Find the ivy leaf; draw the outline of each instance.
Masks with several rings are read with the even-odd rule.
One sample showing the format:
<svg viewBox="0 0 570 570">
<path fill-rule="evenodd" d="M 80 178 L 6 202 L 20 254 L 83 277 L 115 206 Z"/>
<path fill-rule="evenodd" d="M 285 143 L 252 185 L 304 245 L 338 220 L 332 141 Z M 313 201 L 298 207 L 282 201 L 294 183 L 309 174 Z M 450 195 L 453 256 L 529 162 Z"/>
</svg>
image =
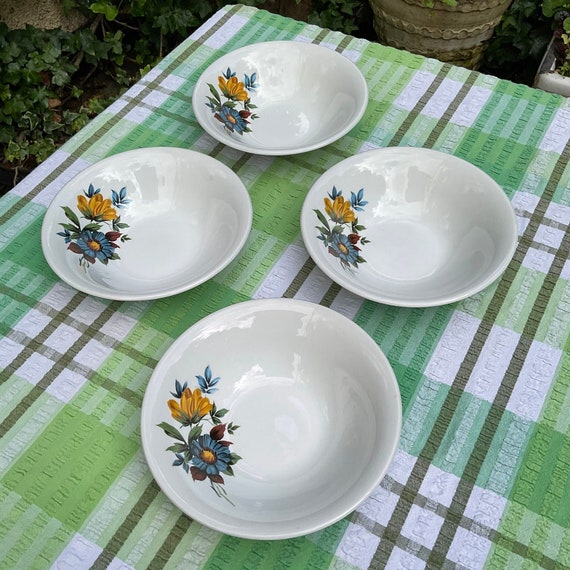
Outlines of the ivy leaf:
<svg viewBox="0 0 570 570">
<path fill-rule="evenodd" d="M 101 1 L 95 2 L 88 7 L 93 13 L 98 14 L 103 14 L 108 21 L 113 21 L 117 16 L 119 12 L 118 8 L 107 0 L 105 1 Z"/>
</svg>

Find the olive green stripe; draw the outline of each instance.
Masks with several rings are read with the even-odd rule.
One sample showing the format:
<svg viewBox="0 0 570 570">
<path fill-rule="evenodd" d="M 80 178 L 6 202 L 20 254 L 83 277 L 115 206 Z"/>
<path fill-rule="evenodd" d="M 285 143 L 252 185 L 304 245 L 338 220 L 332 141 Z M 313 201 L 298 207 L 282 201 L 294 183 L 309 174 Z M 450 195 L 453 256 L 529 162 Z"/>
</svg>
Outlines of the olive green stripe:
<svg viewBox="0 0 570 570">
<path fill-rule="evenodd" d="M 323 28 L 319 32 L 316 37 L 312 40 L 312 43 L 317 44 L 319 44 L 323 42 L 326 37 L 330 32 L 331 31 Z"/>
<path fill-rule="evenodd" d="M 417 117 L 425 107 L 444 79 L 452 68 L 449 64 L 444 64 L 439 71 L 426 91 L 419 100 L 414 109 L 410 111 L 387 146 L 397 146 L 401 143 L 404 136 L 411 126 Z"/>
<path fill-rule="evenodd" d="M 123 522 L 109 541 L 91 567 L 92 570 L 102 570 L 108 567 L 139 522 L 160 491 L 158 486 L 154 479 L 153 479 L 146 488 L 137 502 L 126 516 Z"/>
<path fill-rule="evenodd" d="M 453 115 L 463 101 L 475 82 L 479 74 L 475 71 L 471 71 L 458 92 L 435 126 L 430 133 L 424 145 L 429 148 L 432 148 L 435 144 L 445 128 L 449 123 Z"/>
<path fill-rule="evenodd" d="M 162 79 L 179 66 L 182 61 L 186 59 L 201 46 L 204 40 L 209 38 L 213 34 L 240 9 L 240 5 L 235 5 L 198 40 L 194 41 L 176 58 L 167 65 L 153 81 L 144 86 L 143 90 L 117 113 L 109 116 L 105 122 L 69 156 L 58 166 L 45 177 L 23 197 L 12 205 L 0 218 L 0 224 L 3 224 L 23 208 L 25 204 L 39 194 L 48 184 L 52 182 L 74 162 L 81 155 L 108 131 L 122 120 L 133 108 L 137 107 L 144 97 L 151 91 L 157 88 Z"/>
<path fill-rule="evenodd" d="M 337 283 L 333 282 L 325 294 L 320 302 L 320 304 L 326 307 L 330 307 L 332 303 L 338 294 L 341 290 L 341 287 Z"/>
<path fill-rule="evenodd" d="M 347 35 L 346 34 L 338 45 L 336 49 L 336 51 L 341 52 L 345 50 L 349 45 L 353 39 L 353 36 Z"/>
<path fill-rule="evenodd" d="M 31 405 L 42 393 L 55 377 L 55 375 L 59 374 L 77 353 L 76 347 L 72 346 L 68 352 L 62 356 L 42 381 L 35 385 L 32 389 L 6 417 L 0 424 L 0 438 L 4 436 Z M 58 313 L 38 336 L 39 340 L 31 339 L 18 356 L 4 369 L 0 373 L 0 385 L 9 380 L 13 373 L 42 346 L 44 340 L 66 319 L 61 316 L 70 314 L 79 304 L 82 299 L 81 295 L 75 295 L 65 308 L 64 310 Z"/>
<path fill-rule="evenodd" d="M 463 515 L 457 520 L 457 526 L 471 532 L 475 524 L 479 530 L 479 535 L 511 551 L 519 554 L 524 558 L 541 561 L 541 566 L 547 570 L 553 570 L 560 567 L 558 562 L 534 547 L 526 545 L 508 536 L 502 534 L 497 530 L 480 522 L 476 522 L 472 519 Z M 365 515 L 356 511 L 352 517 L 352 523 L 363 527 L 376 536 L 383 539 L 385 527 L 369 518 Z M 422 495 L 418 495 L 413 503 L 418 507 L 429 510 L 444 519 L 450 509 L 439 503 L 435 503 Z M 382 482 L 382 487 L 397 495 L 403 494 L 405 486 L 387 475 Z M 443 562 L 427 567 L 432 568 L 456 568 L 457 564 L 446 558 Z M 409 539 L 400 534 L 396 546 L 405 551 L 409 545 Z M 416 556 L 427 562 L 429 551 L 428 556 L 422 557 L 420 553 L 416 553 Z M 414 543 L 414 548 L 419 547 L 419 543 Z"/>
<path fill-rule="evenodd" d="M 153 559 L 148 566 L 148 570 L 158 570 L 164 568 L 173 553 L 182 540 L 193 521 L 185 515 L 181 514 Z"/>
<path fill-rule="evenodd" d="M 62 324 L 66 323 L 73 328 L 83 330 L 83 336 L 90 333 L 94 339 L 99 341 L 103 344 L 118 343 L 112 350 L 116 353 L 120 353 L 141 365 L 153 369 L 158 363 L 158 359 L 144 354 L 140 351 L 104 334 L 93 325 L 89 326 L 75 321 L 69 315 L 85 299 L 79 294 L 74 297 L 73 304 L 68 305 L 64 311 L 56 312 L 56 310 L 23 294 L 0 285 L 0 293 L 9 296 L 18 303 L 26 306 L 30 309 L 35 307 L 44 314 L 53 316 L 48 326 L 35 339 L 28 339 L 24 350 L 4 371 L 0 372 L 0 385 L 8 380 L 11 374 L 33 353 L 41 354 L 49 358 L 51 350 L 44 345 L 45 340 Z M 140 395 L 126 387 L 120 387 L 106 377 L 95 371 L 89 380 L 110 392 L 128 401 L 133 402 L 140 400 Z M 50 373 L 50 380 L 45 379 L 39 383 L 40 389 L 46 388 L 61 370 L 55 371 L 55 366 Z M 108 316 L 116 311 L 107 309 Z M 3 336 L 9 336 L 10 331 L 5 331 Z M 78 348 L 83 348 L 84 344 Z"/>
<path fill-rule="evenodd" d="M 309 257 L 304 264 L 292 281 L 286 291 L 284 292 L 283 297 L 288 298 L 292 298 L 298 292 L 300 288 L 311 272 L 315 267 L 314 261 Z"/>
<path fill-rule="evenodd" d="M 411 507 L 415 502 L 420 486 L 426 475 L 428 468 L 437 452 L 456 409 L 468 379 L 511 286 L 515 275 L 530 245 L 559 182 L 570 154 L 570 141 L 557 161 L 542 196 L 521 239 L 512 262 L 502 276 L 495 292 L 451 387 L 437 419 L 412 471 L 406 490 L 402 493 L 391 518 L 371 564 L 370 568 L 381 568 L 385 567 L 400 534 Z M 454 535 L 450 528 L 457 523 L 457 510 L 463 510 L 467 503 L 468 497 L 458 491 L 455 497 L 456 508 L 445 522 L 438 536 L 438 541 L 444 541 L 449 544 L 438 548 L 442 551 L 447 551 Z M 494 416 L 490 415 L 489 422 L 482 429 L 486 439 L 479 439 L 487 447 L 496 431 Z M 540 321 L 539 309 L 535 306 L 528 319 L 534 321 Z M 524 357 L 529 346 L 525 343 L 520 345 L 518 358 Z M 502 388 L 501 398 L 507 397 L 508 388 Z M 496 400 L 495 407 L 500 403 Z"/>
<path fill-rule="evenodd" d="M 109 304 L 94 322 L 86 328 L 85 333 L 63 354 L 57 360 L 52 367 L 38 383 L 19 403 L 7 416 L 0 425 L 0 437 L 4 436 L 13 426 L 21 416 L 54 380 L 63 370 L 67 369 L 77 355 L 86 345 L 91 338 L 95 336 L 104 323 L 109 320 L 119 307 L 118 301 Z M 59 325 L 65 322 L 63 315 L 69 316 L 86 296 L 82 294 L 76 294 L 71 301 L 44 329 L 36 338 L 32 338 L 10 365 L 0 372 L 0 384 L 4 384 L 19 367 L 35 353 L 41 353 L 43 349 L 43 344 L 50 334 L 56 330 Z"/>
<path fill-rule="evenodd" d="M 564 266 L 570 246 L 570 225 L 563 238 L 560 249 L 555 256 L 549 272 L 542 285 L 531 313 L 528 318 L 505 375 L 490 409 L 486 420 L 475 444 L 473 453 L 469 458 L 441 530 L 433 549 L 429 561 L 437 565 L 445 558 L 452 542 L 453 530 L 456 526 L 458 518 L 462 516 L 469 497 L 476 482 L 490 446 L 505 412 L 509 400 L 543 316 L 545 312 L 555 286 Z"/>
</svg>

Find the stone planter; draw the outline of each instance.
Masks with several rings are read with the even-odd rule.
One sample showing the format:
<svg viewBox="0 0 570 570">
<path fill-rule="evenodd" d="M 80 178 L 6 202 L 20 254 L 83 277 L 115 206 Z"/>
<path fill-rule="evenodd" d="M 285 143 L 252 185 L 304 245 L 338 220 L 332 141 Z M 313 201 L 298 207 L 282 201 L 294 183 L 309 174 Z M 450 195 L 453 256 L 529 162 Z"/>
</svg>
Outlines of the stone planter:
<svg viewBox="0 0 570 570">
<path fill-rule="evenodd" d="M 457 0 L 456 6 L 451 6 L 435 0 L 432 7 L 426 5 L 426 0 L 369 0 L 374 14 L 374 27 L 380 41 L 388 45 L 472 69 L 478 69 L 488 42 L 512 0 Z"/>
<path fill-rule="evenodd" d="M 562 95 L 566 97 L 570 97 L 570 77 L 563 76 L 555 71 L 555 57 L 551 41 L 547 48 L 534 81 L 534 87 L 541 89 L 548 92 Z"/>
</svg>

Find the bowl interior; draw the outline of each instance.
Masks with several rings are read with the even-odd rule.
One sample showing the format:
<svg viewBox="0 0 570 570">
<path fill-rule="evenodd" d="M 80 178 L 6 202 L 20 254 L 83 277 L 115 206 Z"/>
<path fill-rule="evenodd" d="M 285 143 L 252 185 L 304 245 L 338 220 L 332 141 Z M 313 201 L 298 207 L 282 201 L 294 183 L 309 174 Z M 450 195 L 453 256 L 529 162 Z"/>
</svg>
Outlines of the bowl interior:
<svg viewBox="0 0 570 570">
<path fill-rule="evenodd" d="M 405 306 L 428 306 L 449 303 L 471 295 L 493 282 L 506 267 L 514 252 L 517 238 L 517 227 L 514 212 L 503 190 L 487 174 L 465 161 L 433 150 L 410 148 L 387 148 L 362 153 L 340 163 L 325 173 L 312 188 L 303 207 L 301 224 L 306 245 L 311 255 L 324 272 L 344 287 L 367 298 L 390 304 Z"/>
<path fill-rule="evenodd" d="M 366 82 L 357 67 L 343 55 L 322 46 L 290 41 L 278 41 L 255 44 L 229 53 L 212 64 L 198 80 L 193 95 L 193 108 L 199 122 L 208 133 L 230 146 L 258 154 L 294 154 L 323 146 L 341 137 L 356 124 L 364 112 L 368 98 Z"/>
<path fill-rule="evenodd" d="M 240 303 L 209 316 L 181 337 L 157 367 L 145 395 L 142 424 L 144 446 L 153 474 L 163 489 L 180 508 L 195 519 L 225 533 L 252 538 L 282 538 L 311 532 L 334 522 L 355 508 L 377 485 L 387 469 L 398 442 L 401 410 L 399 391 L 390 365 L 372 339 L 354 323 L 329 309 L 301 302 L 279 299 Z M 166 401 L 171 400 L 176 378 L 180 383 L 187 381 L 190 391 L 198 387 L 197 376 L 207 377 L 218 378 L 215 392 L 203 394 L 220 409 L 229 410 L 223 419 L 225 426 L 240 425 L 233 433 L 224 435 L 241 459 L 232 466 L 233 477 L 222 473 L 224 498 L 210 488 L 208 479 L 195 481 L 182 466 L 172 466 L 173 452 L 166 451 L 172 438 L 156 425 L 166 422 L 177 425 Z M 330 350 L 343 338 L 343 351 Z M 190 460 L 190 468 L 199 464 Z"/>
<path fill-rule="evenodd" d="M 43 236 L 44 250 L 49 263 L 62 278 L 77 288 L 101 297 L 123 299 L 153 298 L 185 290 L 206 280 L 230 262 L 242 247 L 251 227 L 251 203 L 248 193 L 239 179 L 228 167 L 208 156 L 190 150 L 167 148 L 148 148 L 122 153 L 105 159 L 87 168 L 64 187 L 51 204 L 44 221 Z M 70 234 L 78 223 L 82 230 L 79 237 L 60 235 L 67 230 Z M 89 224 L 99 226 L 98 244 L 94 233 L 86 234 Z M 66 211 L 71 211 L 78 220 L 70 219 Z"/>
</svg>

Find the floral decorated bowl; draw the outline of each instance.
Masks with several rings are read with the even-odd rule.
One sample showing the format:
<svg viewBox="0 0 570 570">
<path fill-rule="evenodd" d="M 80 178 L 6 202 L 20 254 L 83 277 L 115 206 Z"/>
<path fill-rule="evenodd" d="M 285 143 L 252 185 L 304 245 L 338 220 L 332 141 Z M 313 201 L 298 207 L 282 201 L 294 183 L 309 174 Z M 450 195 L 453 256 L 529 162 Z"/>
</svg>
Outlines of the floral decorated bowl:
<svg viewBox="0 0 570 570">
<path fill-rule="evenodd" d="M 322 175 L 310 189 L 302 208 L 301 227 L 305 246 L 318 267 L 331 279 L 353 293 L 377 302 L 404 307 L 424 307 L 448 304 L 473 295 L 493 283 L 507 267 L 517 246 L 517 224 L 515 214 L 504 191 L 493 179 L 478 168 L 462 159 L 429 149 L 396 147 L 368 151 L 341 161 Z"/>
<path fill-rule="evenodd" d="M 397 449 L 401 426 L 401 399 L 395 376 L 384 354 L 362 328 L 337 312 L 315 304 L 289 299 L 265 299 L 234 304 L 206 317 L 183 333 L 163 356 L 149 381 L 142 405 L 141 433 L 144 452 L 154 478 L 170 500 L 192 519 L 228 535 L 254 539 L 282 539 L 311 533 L 334 523 L 354 510 L 380 483 Z M 341 340 L 344 350 L 336 350 Z"/>
<path fill-rule="evenodd" d="M 231 52 L 211 64 L 199 78 L 192 95 L 193 110 L 198 121 L 205 131 L 217 140 L 231 147 L 254 154 L 275 155 L 288 155 L 305 152 L 322 147 L 340 138 L 353 128 L 363 115 L 368 101 L 367 84 L 359 69 L 346 57 L 328 48 L 314 44 L 291 41 L 274 41 L 250 45 Z"/>
<path fill-rule="evenodd" d="M 80 291 L 100 297 L 117 300 L 139 300 L 160 298 L 190 289 L 214 276 L 237 256 L 249 234 L 252 222 L 252 206 L 248 192 L 236 174 L 228 167 L 211 157 L 186 149 L 158 147 L 127 151 L 104 159 L 88 167 L 63 187 L 48 208 L 42 225 L 42 248 L 49 265 L 60 278 Z"/>
</svg>

